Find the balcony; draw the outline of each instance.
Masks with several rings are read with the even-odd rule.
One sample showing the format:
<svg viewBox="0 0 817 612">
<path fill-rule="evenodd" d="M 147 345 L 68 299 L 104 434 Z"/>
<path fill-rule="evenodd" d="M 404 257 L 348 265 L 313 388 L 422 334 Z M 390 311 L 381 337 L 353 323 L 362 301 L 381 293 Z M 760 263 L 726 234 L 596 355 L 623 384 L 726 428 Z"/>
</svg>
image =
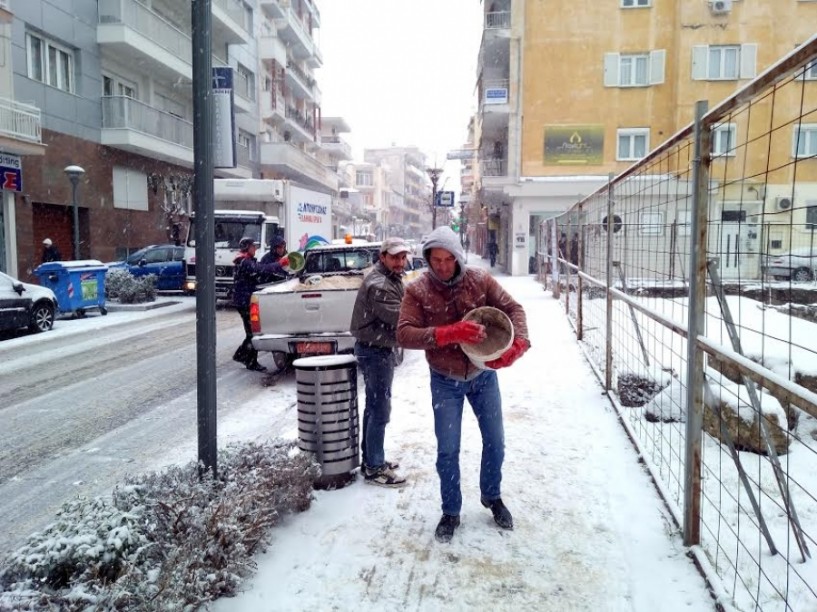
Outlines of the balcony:
<svg viewBox="0 0 817 612">
<path fill-rule="evenodd" d="M 326 136 L 321 138 L 321 148 L 325 151 L 332 157 L 336 159 L 351 160 L 353 159 L 351 147 L 348 143 L 338 136 Z"/>
<path fill-rule="evenodd" d="M 287 55 L 286 48 L 282 40 L 275 36 L 263 35 L 258 40 L 258 51 L 260 59 L 269 62 L 274 62 L 281 66 L 286 66 L 287 62 Z"/>
<path fill-rule="evenodd" d="M 314 87 L 316 83 L 315 79 L 310 76 L 293 61 L 289 59 L 286 64 L 286 81 L 292 89 L 294 95 L 299 98 L 314 101 Z"/>
<path fill-rule="evenodd" d="M 286 109 L 285 100 L 283 94 L 280 90 L 276 89 L 275 90 L 262 92 L 260 107 L 261 117 L 264 120 L 273 124 L 279 124 L 286 121 Z"/>
<path fill-rule="evenodd" d="M 485 19 L 484 26 L 485 30 L 509 30 L 511 26 L 511 11 L 497 11 L 495 12 L 487 12 L 485 15 Z"/>
<path fill-rule="evenodd" d="M 45 153 L 46 146 L 42 144 L 41 133 L 41 110 L 35 106 L 18 102 L 5 98 L 0 98 L 0 149 L 10 154 L 19 155 L 41 155 Z"/>
<path fill-rule="evenodd" d="M 267 17 L 274 20 L 278 19 L 282 19 L 286 17 L 289 6 L 289 0 L 259 0 L 259 6 Z"/>
<path fill-rule="evenodd" d="M 281 0 L 281 4 L 286 6 L 286 16 L 278 21 L 278 35 L 291 50 L 292 54 L 299 60 L 304 60 L 316 55 L 316 46 L 308 30 L 306 25 L 292 8 L 288 1 Z"/>
<path fill-rule="evenodd" d="M 315 128 L 312 119 L 296 108 L 288 105 L 285 110 L 285 115 L 287 120 L 287 124 L 295 130 L 290 130 L 290 137 L 296 141 L 305 143 L 314 147 L 316 145 Z"/>
<path fill-rule="evenodd" d="M 242 4 L 236 0 L 212 0 L 211 4 L 212 22 L 212 34 L 213 40 L 230 44 L 248 44 L 252 36 L 245 28 L 245 12 Z"/>
<path fill-rule="evenodd" d="M 175 81 L 182 79 L 190 80 L 192 76 L 192 44 L 191 37 L 155 12 L 135 0 L 98 0 L 99 23 L 97 29 L 97 42 L 104 47 L 102 49 L 124 65 L 132 66 L 159 79 Z"/>
<path fill-rule="evenodd" d="M 327 189 L 334 191 L 338 189 L 338 176 L 326 168 L 316 159 L 293 144 L 287 142 L 261 143 L 261 165 L 265 171 L 271 171 L 305 184 L 307 187 Z"/>
<path fill-rule="evenodd" d="M 132 98 L 124 96 L 102 96 L 102 121 L 101 144 L 153 158 L 188 167 L 193 166 L 193 126 L 192 122 L 150 106 Z"/>
</svg>

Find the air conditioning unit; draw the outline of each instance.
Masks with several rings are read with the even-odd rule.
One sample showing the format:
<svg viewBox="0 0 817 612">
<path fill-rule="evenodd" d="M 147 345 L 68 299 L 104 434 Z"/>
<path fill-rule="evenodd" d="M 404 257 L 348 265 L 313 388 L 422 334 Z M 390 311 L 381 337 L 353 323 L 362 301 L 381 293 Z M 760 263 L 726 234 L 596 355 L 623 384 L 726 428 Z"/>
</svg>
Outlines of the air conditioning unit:
<svg viewBox="0 0 817 612">
<path fill-rule="evenodd" d="M 788 210 L 792 208 L 793 202 L 792 198 L 787 196 L 776 197 L 775 201 L 776 209 L 779 210 Z"/>
<path fill-rule="evenodd" d="M 713 14 L 724 14 L 729 13 L 732 9 L 732 0 L 710 0 L 710 9 Z"/>
</svg>

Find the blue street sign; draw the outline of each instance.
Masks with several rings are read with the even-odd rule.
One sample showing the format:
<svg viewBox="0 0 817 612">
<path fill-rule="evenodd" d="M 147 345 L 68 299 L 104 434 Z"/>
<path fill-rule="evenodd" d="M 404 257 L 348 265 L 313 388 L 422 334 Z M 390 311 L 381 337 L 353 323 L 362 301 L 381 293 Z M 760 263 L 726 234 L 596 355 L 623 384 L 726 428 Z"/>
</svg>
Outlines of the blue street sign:
<svg viewBox="0 0 817 612">
<path fill-rule="evenodd" d="M 435 205 L 438 207 L 453 207 L 454 205 L 455 193 L 452 191 L 441 191 L 437 192 Z"/>
</svg>

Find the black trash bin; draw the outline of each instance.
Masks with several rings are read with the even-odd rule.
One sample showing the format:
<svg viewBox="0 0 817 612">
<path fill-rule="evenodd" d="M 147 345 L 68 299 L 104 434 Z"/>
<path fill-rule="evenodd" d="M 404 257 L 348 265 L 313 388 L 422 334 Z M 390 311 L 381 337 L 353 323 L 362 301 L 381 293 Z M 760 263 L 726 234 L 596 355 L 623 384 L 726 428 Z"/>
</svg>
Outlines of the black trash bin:
<svg viewBox="0 0 817 612">
<path fill-rule="evenodd" d="M 298 409 L 298 429 L 299 449 L 314 453 L 322 471 L 314 486 L 320 489 L 340 488 L 349 484 L 355 479 L 355 470 L 360 466 L 359 447 L 359 424 L 357 400 L 357 359 L 352 355 L 325 355 L 296 359 L 293 364 L 296 374 Z"/>
</svg>

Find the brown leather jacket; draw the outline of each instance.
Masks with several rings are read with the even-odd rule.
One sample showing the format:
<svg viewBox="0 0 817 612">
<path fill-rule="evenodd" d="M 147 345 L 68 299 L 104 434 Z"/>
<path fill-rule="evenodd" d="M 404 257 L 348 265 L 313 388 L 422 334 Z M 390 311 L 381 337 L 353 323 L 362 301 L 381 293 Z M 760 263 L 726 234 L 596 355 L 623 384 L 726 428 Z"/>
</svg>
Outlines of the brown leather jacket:
<svg viewBox="0 0 817 612">
<path fill-rule="evenodd" d="M 407 286 L 401 307 L 397 328 L 398 345 L 405 348 L 425 350 L 428 363 L 433 371 L 458 380 L 470 380 L 483 371 L 474 365 L 456 343 L 442 347 L 436 345 L 434 327 L 459 322 L 468 311 L 481 306 L 492 306 L 505 312 L 511 318 L 516 338 L 529 339 L 525 313 L 522 306 L 511 297 L 487 271 L 467 267 L 458 276 L 455 283 L 443 283 L 430 270 Z"/>
</svg>

